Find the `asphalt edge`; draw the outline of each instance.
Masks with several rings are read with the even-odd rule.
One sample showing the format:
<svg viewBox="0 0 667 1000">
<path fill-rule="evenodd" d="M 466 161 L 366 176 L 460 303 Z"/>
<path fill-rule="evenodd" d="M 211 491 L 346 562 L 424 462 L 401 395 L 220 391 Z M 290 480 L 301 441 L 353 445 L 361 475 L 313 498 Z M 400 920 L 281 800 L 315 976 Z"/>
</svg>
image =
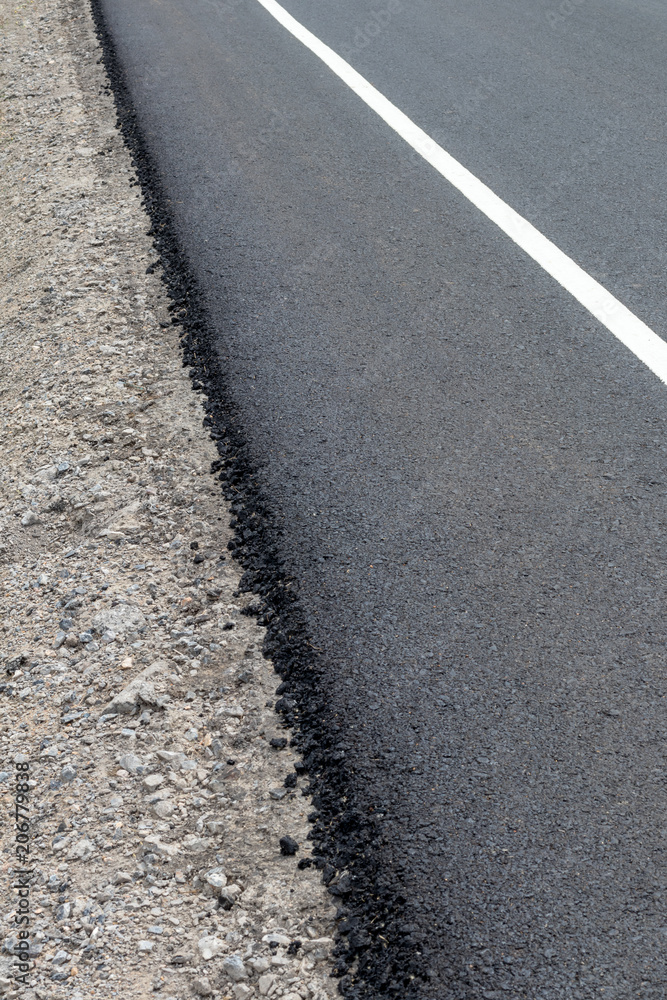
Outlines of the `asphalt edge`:
<svg viewBox="0 0 667 1000">
<path fill-rule="evenodd" d="M 300 866 L 315 863 L 340 909 L 333 975 L 339 978 L 339 993 L 353 1000 L 400 996 L 404 1000 L 415 1000 L 428 994 L 424 956 L 416 954 L 400 929 L 410 917 L 396 878 L 381 869 L 375 844 L 378 836 L 372 803 L 361 801 L 345 762 L 346 752 L 327 717 L 327 702 L 318 680 L 324 670 L 316 655 L 297 599 L 278 556 L 280 532 L 266 503 L 245 440 L 241 419 L 233 404 L 214 346 L 216 332 L 208 319 L 204 301 L 176 233 L 167 198 L 143 136 L 122 66 L 103 15 L 102 0 L 88 0 L 118 118 L 118 129 L 129 152 L 142 194 L 142 204 L 151 222 L 150 236 L 158 253 L 173 320 L 182 330 L 183 365 L 188 368 L 194 391 L 204 394 L 205 423 L 221 457 L 211 469 L 218 474 L 224 496 L 231 509 L 234 537 L 228 546 L 245 570 L 239 588 L 256 596 L 256 602 L 248 608 L 268 630 L 263 654 L 272 660 L 280 679 L 275 707 L 292 731 L 292 745 L 302 754 L 316 811 L 309 816 L 312 823 L 313 859 L 301 857 Z"/>
</svg>

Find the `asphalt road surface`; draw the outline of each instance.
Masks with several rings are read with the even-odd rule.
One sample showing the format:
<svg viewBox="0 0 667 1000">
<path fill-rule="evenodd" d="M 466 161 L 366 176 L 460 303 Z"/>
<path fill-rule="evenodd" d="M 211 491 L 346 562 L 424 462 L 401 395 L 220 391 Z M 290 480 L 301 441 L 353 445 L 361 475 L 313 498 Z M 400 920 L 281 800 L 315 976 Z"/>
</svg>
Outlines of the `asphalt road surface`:
<svg viewBox="0 0 667 1000">
<path fill-rule="evenodd" d="M 377 856 L 406 899 L 407 920 L 391 947 L 411 953 L 424 977 L 408 988 L 375 968 L 367 991 L 438 998 L 664 998 L 666 991 L 665 651 L 666 385 L 429 165 L 255 0 L 101 0 L 101 6 L 192 269 L 202 288 L 262 488 L 283 528 L 282 550 L 324 672 L 321 683 L 358 789 L 380 814 Z M 340 0 L 336 4 L 286 0 L 288 11 L 660 335 L 666 333 L 665 262 L 667 211 L 667 6 L 656 0 L 466 0 Z"/>
</svg>

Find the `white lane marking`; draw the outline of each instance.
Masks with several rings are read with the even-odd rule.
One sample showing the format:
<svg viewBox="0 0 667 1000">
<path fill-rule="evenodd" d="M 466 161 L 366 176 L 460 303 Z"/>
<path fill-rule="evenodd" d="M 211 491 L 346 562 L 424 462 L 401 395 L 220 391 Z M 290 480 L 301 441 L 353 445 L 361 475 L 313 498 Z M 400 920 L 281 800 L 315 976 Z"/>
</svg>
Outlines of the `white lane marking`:
<svg viewBox="0 0 667 1000">
<path fill-rule="evenodd" d="M 547 272 L 647 366 L 657 377 L 667 384 L 667 344 L 625 306 L 557 247 L 449 154 L 338 55 L 296 20 L 274 0 L 257 0 L 261 5 L 285 28 L 319 58 L 373 110 L 418 153 Z"/>
</svg>

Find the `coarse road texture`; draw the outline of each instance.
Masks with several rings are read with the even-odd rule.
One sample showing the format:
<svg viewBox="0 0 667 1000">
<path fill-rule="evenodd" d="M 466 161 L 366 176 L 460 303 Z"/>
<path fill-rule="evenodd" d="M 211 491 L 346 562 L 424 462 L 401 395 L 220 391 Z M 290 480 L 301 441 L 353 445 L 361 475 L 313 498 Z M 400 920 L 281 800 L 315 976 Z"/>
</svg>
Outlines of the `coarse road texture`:
<svg viewBox="0 0 667 1000">
<path fill-rule="evenodd" d="M 264 494 L 282 531 L 280 554 L 297 585 L 342 770 L 352 794 L 378 817 L 365 862 L 376 874 L 380 900 L 393 890 L 400 917 L 380 934 L 367 915 L 352 925 L 350 953 L 370 956 L 362 974 L 341 980 L 350 994 L 467 998 L 665 998 L 665 765 L 665 386 L 416 154 L 254 0 L 99 0 L 192 272 L 204 292 L 231 398 Z M 336 5 L 287 0 L 288 10 L 659 334 L 667 330 L 664 287 L 667 192 L 665 57 L 667 7 L 651 0 L 550 1 L 340 0 Z"/>
</svg>

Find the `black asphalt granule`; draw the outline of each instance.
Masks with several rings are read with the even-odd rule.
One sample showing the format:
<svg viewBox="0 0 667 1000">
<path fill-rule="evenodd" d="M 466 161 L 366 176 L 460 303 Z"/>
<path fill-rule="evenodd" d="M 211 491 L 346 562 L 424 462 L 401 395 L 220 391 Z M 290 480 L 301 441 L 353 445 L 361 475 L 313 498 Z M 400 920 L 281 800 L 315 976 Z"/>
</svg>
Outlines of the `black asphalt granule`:
<svg viewBox="0 0 667 1000">
<path fill-rule="evenodd" d="M 288 856 L 292 856 L 295 855 L 299 848 L 298 844 L 291 836 L 287 835 L 280 838 L 280 846 L 281 854 Z"/>
</svg>

